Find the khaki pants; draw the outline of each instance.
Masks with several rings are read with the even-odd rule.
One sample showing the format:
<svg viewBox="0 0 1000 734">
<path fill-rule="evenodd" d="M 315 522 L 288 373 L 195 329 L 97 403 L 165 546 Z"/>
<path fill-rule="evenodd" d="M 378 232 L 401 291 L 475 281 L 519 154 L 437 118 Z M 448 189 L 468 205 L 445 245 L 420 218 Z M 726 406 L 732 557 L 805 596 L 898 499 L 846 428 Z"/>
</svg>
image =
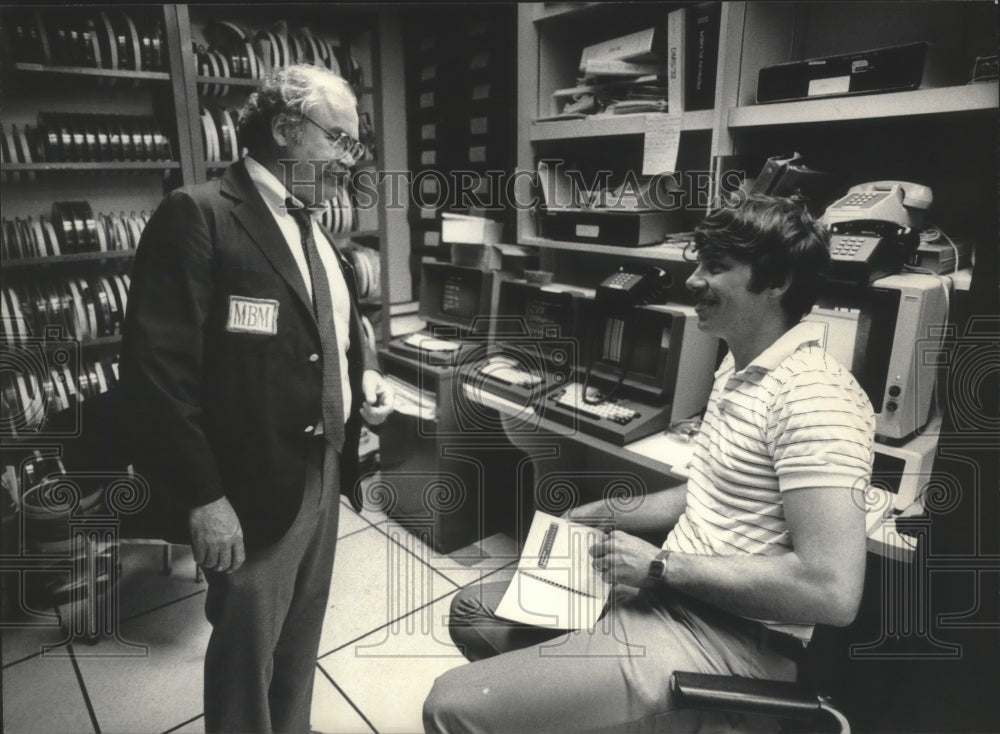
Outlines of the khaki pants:
<svg viewBox="0 0 1000 734">
<path fill-rule="evenodd" d="M 669 679 L 675 670 L 741 675 L 790 681 L 796 679 L 796 663 L 768 646 L 764 637 L 709 621 L 681 600 L 630 592 L 617 594 L 594 631 L 552 632 L 517 625 L 492 615 L 507 585 L 501 582 L 466 588 L 452 603 L 451 631 L 453 639 L 473 662 L 440 675 L 424 705 L 424 731 L 472 734 L 483 732 L 695 732 L 776 730 L 776 722 L 766 717 L 742 717 L 677 709 L 670 698 Z"/>
</svg>

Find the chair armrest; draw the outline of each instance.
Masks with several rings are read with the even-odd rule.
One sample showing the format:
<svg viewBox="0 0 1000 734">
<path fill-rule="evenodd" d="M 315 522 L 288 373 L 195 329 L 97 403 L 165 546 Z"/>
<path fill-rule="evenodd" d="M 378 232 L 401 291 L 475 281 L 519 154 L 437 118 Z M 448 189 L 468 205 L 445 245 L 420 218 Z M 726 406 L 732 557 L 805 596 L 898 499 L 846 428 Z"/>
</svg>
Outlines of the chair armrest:
<svg viewBox="0 0 1000 734">
<path fill-rule="evenodd" d="M 758 713 L 797 719 L 812 719 L 824 708 L 821 700 L 814 691 L 801 684 L 779 681 L 678 671 L 673 674 L 671 681 L 671 691 L 679 708 L 714 709 L 742 713 Z"/>
</svg>

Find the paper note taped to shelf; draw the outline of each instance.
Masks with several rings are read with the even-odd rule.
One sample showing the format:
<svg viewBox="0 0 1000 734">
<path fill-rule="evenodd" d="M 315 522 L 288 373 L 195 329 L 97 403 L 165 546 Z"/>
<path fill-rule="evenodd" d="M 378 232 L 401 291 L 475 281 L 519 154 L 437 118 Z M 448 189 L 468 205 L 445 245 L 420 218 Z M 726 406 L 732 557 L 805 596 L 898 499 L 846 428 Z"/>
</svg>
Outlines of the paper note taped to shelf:
<svg viewBox="0 0 1000 734">
<path fill-rule="evenodd" d="M 646 115 L 646 129 L 644 137 L 644 145 L 642 175 L 655 175 L 661 173 L 675 171 L 681 128 L 681 115 L 676 113 Z"/>
</svg>

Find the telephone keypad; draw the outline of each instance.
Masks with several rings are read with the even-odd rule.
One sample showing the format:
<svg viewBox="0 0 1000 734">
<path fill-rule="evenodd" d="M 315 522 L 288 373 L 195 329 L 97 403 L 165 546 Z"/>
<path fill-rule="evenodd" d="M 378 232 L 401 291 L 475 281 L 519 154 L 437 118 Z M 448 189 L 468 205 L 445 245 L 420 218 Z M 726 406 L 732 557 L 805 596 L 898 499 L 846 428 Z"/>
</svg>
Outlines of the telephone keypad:
<svg viewBox="0 0 1000 734">
<path fill-rule="evenodd" d="M 849 194 L 840 201 L 834 205 L 838 206 L 865 208 L 875 205 L 888 196 L 888 192 L 857 192 L 859 193 Z"/>
<path fill-rule="evenodd" d="M 611 276 L 605 281 L 605 285 L 612 287 L 625 287 L 638 278 L 635 274 L 623 272 L 621 273 L 617 273 Z"/>
</svg>

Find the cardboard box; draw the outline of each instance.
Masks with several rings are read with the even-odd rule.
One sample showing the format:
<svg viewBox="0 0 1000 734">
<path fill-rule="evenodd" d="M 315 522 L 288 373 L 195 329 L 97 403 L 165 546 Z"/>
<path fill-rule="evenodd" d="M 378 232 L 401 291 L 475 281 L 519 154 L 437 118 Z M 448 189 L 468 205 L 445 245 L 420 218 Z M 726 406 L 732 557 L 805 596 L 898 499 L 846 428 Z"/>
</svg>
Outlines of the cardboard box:
<svg viewBox="0 0 1000 734">
<path fill-rule="evenodd" d="M 484 245 L 463 243 L 450 243 L 451 264 L 476 268 L 486 271 L 502 270 L 514 274 L 523 274 L 524 270 L 537 266 L 538 260 L 537 253 L 520 246 L 507 244 Z"/>
<path fill-rule="evenodd" d="M 499 246 L 493 245 L 474 244 L 453 242 L 450 245 L 450 258 L 453 265 L 473 267 L 486 271 L 500 270 L 502 265 L 502 252 Z"/>
<path fill-rule="evenodd" d="M 445 243 L 492 244 L 499 242 L 502 231 L 502 223 L 480 217 L 459 214 L 443 213 L 441 225 L 441 241 Z"/>
<path fill-rule="evenodd" d="M 542 211 L 540 220 L 542 237 L 562 241 L 624 246 L 639 246 L 661 243 L 667 234 L 679 230 L 678 213 L 661 211 L 630 212 L 626 211 L 560 210 L 558 211 Z"/>
<path fill-rule="evenodd" d="M 656 59 L 658 49 L 663 48 L 662 37 L 662 29 L 657 27 L 652 27 L 636 32 L 604 41 L 584 48 L 581 57 L 578 71 L 584 72 L 588 61 L 600 59 L 631 61 L 648 61 Z"/>
</svg>

